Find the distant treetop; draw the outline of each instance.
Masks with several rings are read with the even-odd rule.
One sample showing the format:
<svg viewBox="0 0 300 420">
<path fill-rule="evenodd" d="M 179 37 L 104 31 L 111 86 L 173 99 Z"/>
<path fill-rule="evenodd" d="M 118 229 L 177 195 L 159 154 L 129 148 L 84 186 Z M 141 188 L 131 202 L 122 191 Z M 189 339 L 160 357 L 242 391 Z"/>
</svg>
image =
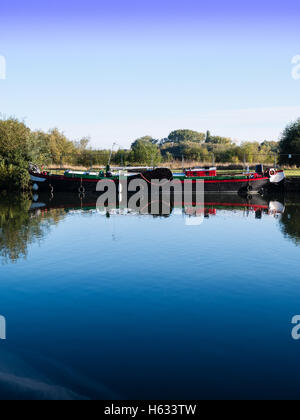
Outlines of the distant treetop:
<svg viewBox="0 0 300 420">
<path fill-rule="evenodd" d="M 202 143 L 205 141 L 206 137 L 205 133 L 198 132 L 190 130 L 184 129 L 186 130 L 177 130 L 170 133 L 168 137 L 169 141 L 171 141 L 175 143 L 180 143 L 189 141 L 192 142 L 197 142 Z"/>
</svg>

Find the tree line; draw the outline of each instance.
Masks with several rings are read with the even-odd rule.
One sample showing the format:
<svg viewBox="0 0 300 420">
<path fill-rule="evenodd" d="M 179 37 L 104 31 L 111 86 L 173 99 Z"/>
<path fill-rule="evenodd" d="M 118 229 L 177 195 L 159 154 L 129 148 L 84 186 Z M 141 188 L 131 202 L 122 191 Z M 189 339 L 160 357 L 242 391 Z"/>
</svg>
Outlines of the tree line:
<svg viewBox="0 0 300 420">
<path fill-rule="evenodd" d="M 67 165 L 89 167 L 105 166 L 109 161 L 113 164 L 118 166 L 135 165 L 155 165 L 177 161 L 211 163 L 224 163 L 239 164 L 246 162 L 251 164 L 259 162 L 269 164 L 273 164 L 275 156 L 280 155 L 280 162 L 295 165 L 300 165 L 300 119 L 287 126 L 282 135 L 280 141 L 243 142 L 238 146 L 231 138 L 212 135 L 209 131 L 205 133 L 188 130 L 178 130 L 171 132 L 167 138 L 157 139 L 150 136 L 145 136 L 133 141 L 129 149 L 110 150 L 106 149 L 95 149 L 90 146 L 90 139 L 86 137 L 74 142 L 56 127 L 46 132 L 39 130 L 33 131 L 23 122 L 13 118 L 8 119 L 0 119 L 0 189 L 25 189 L 28 184 L 28 163 L 31 162 L 41 166 L 55 165 L 60 166 Z"/>
</svg>

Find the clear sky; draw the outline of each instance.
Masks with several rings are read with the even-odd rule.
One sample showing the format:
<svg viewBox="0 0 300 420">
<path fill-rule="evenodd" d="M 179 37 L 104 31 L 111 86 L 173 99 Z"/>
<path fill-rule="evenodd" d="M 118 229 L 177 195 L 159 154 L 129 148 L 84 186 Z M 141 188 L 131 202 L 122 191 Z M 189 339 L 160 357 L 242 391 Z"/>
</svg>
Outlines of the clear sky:
<svg viewBox="0 0 300 420">
<path fill-rule="evenodd" d="M 11 0 L 0 6 L 0 55 L 6 59 L 6 80 L 0 80 L 0 112 L 7 116 L 13 115 L 26 121 L 31 128 L 47 130 L 57 126 L 74 140 L 89 134 L 95 147 L 108 147 L 115 141 L 126 147 L 138 136 L 149 135 L 158 138 L 166 137 L 172 129 L 187 128 L 202 131 L 210 130 L 214 134 L 229 136 L 237 140 L 276 140 L 287 123 L 300 116 L 300 81 L 292 77 L 292 58 L 300 53 L 300 2 L 295 0 L 277 1 L 254 0 L 250 1 L 154 0 L 59 0 L 46 1 L 28 0 Z"/>
</svg>

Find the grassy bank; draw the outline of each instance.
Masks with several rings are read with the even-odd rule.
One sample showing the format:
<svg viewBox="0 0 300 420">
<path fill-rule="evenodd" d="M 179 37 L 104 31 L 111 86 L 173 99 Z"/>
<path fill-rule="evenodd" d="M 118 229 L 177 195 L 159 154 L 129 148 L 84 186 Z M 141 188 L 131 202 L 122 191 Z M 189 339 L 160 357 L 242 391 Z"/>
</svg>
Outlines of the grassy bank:
<svg viewBox="0 0 300 420">
<path fill-rule="evenodd" d="M 285 173 L 287 177 L 300 177 L 300 169 L 285 169 Z"/>
</svg>

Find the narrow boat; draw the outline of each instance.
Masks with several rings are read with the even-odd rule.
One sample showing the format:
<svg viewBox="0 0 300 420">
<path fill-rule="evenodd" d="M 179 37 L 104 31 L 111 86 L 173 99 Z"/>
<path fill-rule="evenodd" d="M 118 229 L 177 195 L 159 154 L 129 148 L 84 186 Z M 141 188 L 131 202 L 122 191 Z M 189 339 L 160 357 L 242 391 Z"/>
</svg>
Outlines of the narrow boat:
<svg viewBox="0 0 300 420">
<path fill-rule="evenodd" d="M 263 165 L 257 165 L 255 171 L 253 172 L 248 171 L 241 174 L 226 174 L 218 175 L 216 167 L 197 168 L 185 170 L 184 173 L 174 174 L 174 179 L 176 179 L 183 183 L 189 181 L 196 184 L 200 180 L 204 180 L 204 188 L 206 193 L 244 193 L 253 194 L 263 192 L 267 190 L 272 186 L 277 187 L 283 184 L 285 177 L 284 171 L 276 169 L 264 169 Z"/>
<path fill-rule="evenodd" d="M 204 189 L 206 193 L 238 193 L 253 194 L 261 192 L 273 186 L 281 185 L 284 181 L 285 177 L 283 170 L 271 169 L 264 170 L 263 165 L 258 165 L 255 172 L 247 172 L 240 174 L 227 174 L 218 175 L 216 167 L 206 168 L 198 168 L 185 170 L 183 173 L 172 173 L 168 168 L 159 168 L 152 170 L 141 171 L 132 173 L 128 172 L 111 173 L 110 170 L 97 172 L 84 172 L 67 170 L 63 175 L 51 174 L 50 172 L 40 171 L 36 168 L 30 169 L 30 175 L 34 191 L 47 191 L 52 194 L 55 192 L 70 192 L 84 194 L 90 192 L 96 192 L 96 188 L 99 181 L 107 181 L 114 182 L 118 187 L 120 180 L 120 176 L 126 177 L 129 185 L 130 181 L 137 179 L 147 182 L 147 186 L 157 185 L 157 181 L 167 180 L 182 184 L 183 186 L 191 183 L 195 185 L 200 182 L 204 182 Z"/>
<path fill-rule="evenodd" d="M 36 192 L 41 191 L 47 191 L 52 194 L 55 192 L 73 192 L 78 194 L 95 193 L 99 181 L 106 181 L 113 182 L 118 186 L 121 177 L 126 177 L 128 182 L 138 179 L 145 181 L 149 185 L 158 180 L 173 180 L 173 174 L 169 169 L 163 168 L 159 168 L 142 172 L 131 173 L 125 172 L 111 173 L 110 170 L 97 172 L 93 172 L 89 171 L 85 172 L 67 170 L 61 175 L 53 174 L 46 171 L 40 172 L 36 167 L 35 170 L 30 169 L 30 175 L 33 186 L 33 190 Z"/>
</svg>

